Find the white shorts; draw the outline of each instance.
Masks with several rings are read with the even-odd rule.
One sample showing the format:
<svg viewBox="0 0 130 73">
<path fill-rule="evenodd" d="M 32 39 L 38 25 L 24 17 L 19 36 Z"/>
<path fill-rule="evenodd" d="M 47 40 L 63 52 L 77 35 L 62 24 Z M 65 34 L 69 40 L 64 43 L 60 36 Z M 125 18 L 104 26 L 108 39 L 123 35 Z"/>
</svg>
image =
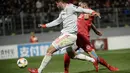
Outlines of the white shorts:
<svg viewBox="0 0 130 73">
<path fill-rule="evenodd" d="M 71 34 L 65 33 L 61 35 L 52 42 L 52 44 L 57 50 L 61 49 L 65 47 L 69 47 L 73 45 L 76 41 L 77 39 L 77 35 L 75 34 Z"/>
</svg>

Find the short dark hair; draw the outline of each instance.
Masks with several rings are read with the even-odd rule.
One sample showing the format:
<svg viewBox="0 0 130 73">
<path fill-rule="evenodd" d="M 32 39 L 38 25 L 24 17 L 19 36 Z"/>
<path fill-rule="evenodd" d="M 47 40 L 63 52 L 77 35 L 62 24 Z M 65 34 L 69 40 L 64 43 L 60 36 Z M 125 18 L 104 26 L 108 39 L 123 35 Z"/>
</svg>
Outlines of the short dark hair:
<svg viewBox="0 0 130 73">
<path fill-rule="evenodd" d="M 81 2 L 87 5 L 88 6 L 89 6 L 88 3 L 88 1 L 86 0 L 82 0 L 78 1 Z"/>
<path fill-rule="evenodd" d="M 86 0 L 80 0 L 78 1 L 84 3 L 88 4 L 88 1 Z"/>
<path fill-rule="evenodd" d="M 69 3 L 69 0 L 55 0 L 55 2 L 62 2 Z"/>
</svg>

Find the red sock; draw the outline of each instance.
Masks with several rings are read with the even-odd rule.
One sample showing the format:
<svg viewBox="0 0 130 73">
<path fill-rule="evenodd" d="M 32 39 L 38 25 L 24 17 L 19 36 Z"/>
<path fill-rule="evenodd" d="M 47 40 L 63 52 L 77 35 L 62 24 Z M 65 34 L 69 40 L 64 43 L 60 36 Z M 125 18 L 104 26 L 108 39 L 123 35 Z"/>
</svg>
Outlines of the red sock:
<svg viewBox="0 0 130 73">
<path fill-rule="evenodd" d="M 69 73 L 69 70 L 70 58 L 66 52 L 64 55 L 64 73 Z"/>
<path fill-rule="evenodd" d="M 99 63 L 108 68 L 109 68 L 109 64 L 103 59 L 104 58 L 98 57 L 99 61 Z"/>
</svg>

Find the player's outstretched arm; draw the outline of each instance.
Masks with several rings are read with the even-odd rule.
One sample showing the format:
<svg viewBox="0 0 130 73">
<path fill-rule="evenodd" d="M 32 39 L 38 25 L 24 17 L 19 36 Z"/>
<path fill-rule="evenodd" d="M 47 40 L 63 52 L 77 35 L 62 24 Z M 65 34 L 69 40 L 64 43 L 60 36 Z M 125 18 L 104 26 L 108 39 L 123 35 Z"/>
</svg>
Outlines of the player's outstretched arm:
<svg viewBox="0 0 130 73">
<path fill-rule="evenodd" d="M 76 12 L 82 13 L 81 12 L 92 14 L 94 12 L 96 12 L 94 10 L 90 9 L 85 9 L 81 7 L 73 6 L 73 10 Z"/>
<path fill-rule="evenodd" d="M 94 16 L 98 16 L 100 19 L 101 17 L 99 12 L 94 12 L 90 15 Z"/>
<path fill-rule="evenodd" d="M 63 21 L 61 17 L 61 13 L 60 13 L 58 18 L 49 23 L 45 24 L 38 24 L 38 27 L 46 28 L 47 27 L 52 27 L 58 25 Z"/>
<path fill-rule="evenodd" d="M 46 28 L 46 24 L 38 24 L 38 27 L 45 28 Z"/>
<path fill-rule="evenodd" d="M 95 33 L 100 36 L 102 36 L 102 33 L 98 30 L 97 29 L 93 23 L 91 27 Z"/>
<path fill-rule="evenodd" d="M 81 12 L 88 13 L 94 16 L 99 16 L 97 17 L 101 18 L 100 15 L 101 14 L 91 9 L 82 8 L 82 7 L 73 6 L 73 10 L 76 12 Z"/>
</svg>

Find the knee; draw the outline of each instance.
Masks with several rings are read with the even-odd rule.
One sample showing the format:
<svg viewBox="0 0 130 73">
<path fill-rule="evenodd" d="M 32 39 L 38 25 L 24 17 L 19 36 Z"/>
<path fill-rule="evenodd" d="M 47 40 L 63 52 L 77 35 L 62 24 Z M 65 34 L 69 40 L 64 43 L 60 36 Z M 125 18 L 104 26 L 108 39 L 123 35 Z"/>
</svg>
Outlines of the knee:
<svg viewBox="0 0 130 73">
<path fill-rule="evenodd" d="M 51 53 L 46 53 L 46 55 L 51 56 L 53 54 Z"/>
<path fill-rule="evenodd" d="M 78 55 L 79 54 L 77 54 L 73 56 L 72 59 L 77 59 Z"/>
<path fill-rule="evenodd" d="M 75 59 L 75 56 L 69 58 L 74 59 Z"/>
<path fill-rule="evenodd" d="M 75 55 L 73 54 L 67 54 L 65 55 L 72 59 L 74 59 Z"/>
<path fill-rule="evenodd" d="M 47 53 L 48 55 L 52 55 L 53 53 L 57 51 L 57 49 L 52 45 L 48 48 Z"/>
<path fill-rule="evenodd" d="M 94 48 L 91 48 L 87 49 L 87 52 L 90 52 L 94 50 Z"/>
<path fill-rule="evenodd" d="M 47 51 L 46 55 L 51 56 L 53 53 L 53 51 L 51 50 L 47 50 Z"/>
<path fill-rule="evenodd" d="M 73 59 L 75 58 L 75 55 L 69 55 L 70 58 Z"/>
</svg>

